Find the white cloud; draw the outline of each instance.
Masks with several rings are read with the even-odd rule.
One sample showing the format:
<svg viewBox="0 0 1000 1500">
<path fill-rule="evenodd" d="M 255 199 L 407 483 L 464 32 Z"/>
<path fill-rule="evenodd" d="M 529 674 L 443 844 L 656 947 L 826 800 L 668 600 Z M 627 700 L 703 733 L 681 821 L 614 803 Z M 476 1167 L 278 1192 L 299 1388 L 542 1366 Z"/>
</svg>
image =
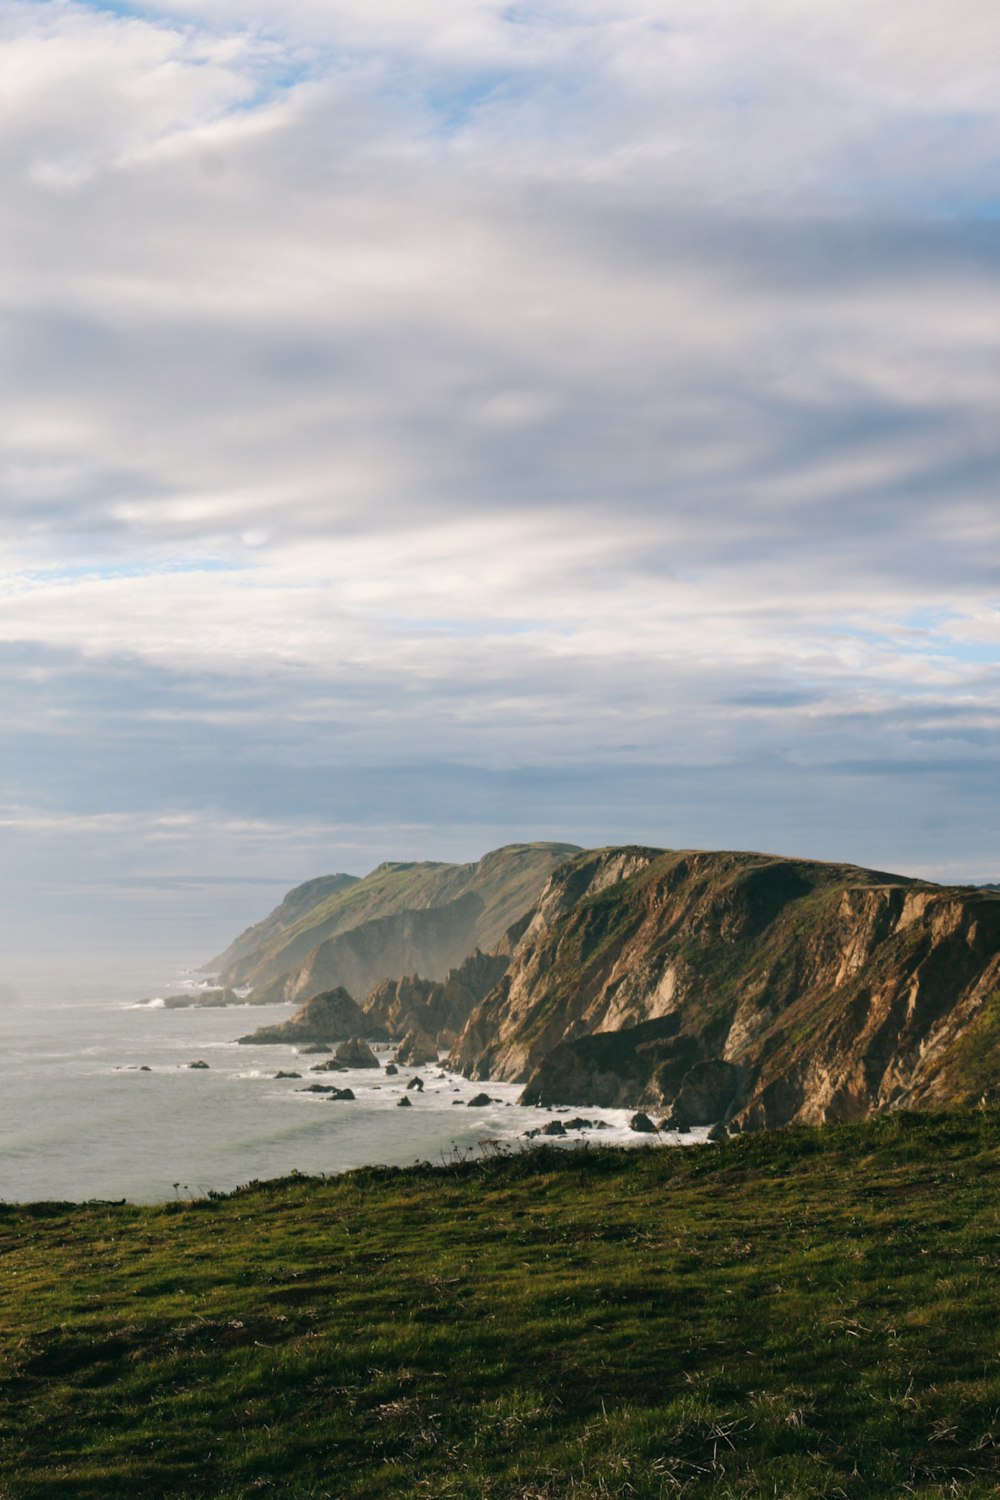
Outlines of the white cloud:
<svg viewBox="0 0 1000 1500">
<path fill-rule="evenodd" d="M 370 766 L 411 753 L 433 763 L 566 765 L 642 756 L 659 765 L 879 760 L 970 755 L 999 707 L 987 649 L 996 641 L 997 326 L 1000 322 L 992 168 L 999 150 L 1000 18 L 981 0 L 931 4 L 674 3 L 666 12 L 616 0 L 532 9 L 500 4 L 161 4 L 127 19 L 94 6 L 0 3 L 3 231 L 0 246 L 0 504 L 0 643 L 78 664 L 91 699 L 60 704 L 65 677 L 35 679 L 38 704 L 17 710 L 18 736 L 44 724 L 58 737 L 182 724 L 269 745 L 277 778 L 294 752 L 269 740 L 276 717 L 298 728 L 302 756 Z M 137 664 L 151 679 L 188 683 L 183 701 L 122 703 L 113 686 Z M 44 767 L 33 742 L 19 760 L 25 801 Z"/>
</svg>

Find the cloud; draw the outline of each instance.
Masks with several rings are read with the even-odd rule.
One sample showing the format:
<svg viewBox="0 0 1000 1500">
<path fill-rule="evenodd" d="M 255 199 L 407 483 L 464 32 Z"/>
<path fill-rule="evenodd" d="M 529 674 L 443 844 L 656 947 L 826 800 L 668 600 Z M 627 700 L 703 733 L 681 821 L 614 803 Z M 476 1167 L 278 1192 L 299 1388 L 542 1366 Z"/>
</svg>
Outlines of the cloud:
<svg viewBox="0 0 1000 1500">
<path fill-rule="evenodd" d="M 99 842 L 137 872 L 177 848 L 195 873 L 254 849 L 296 875 L 341 845 L 391 857 L 394 831 L 471 855 L 473 839 L 546 822 L 562 836 L 766 843 L 769 826 L 845 856 L 851 836 L 877 862 L 975 859 L 998 696 L 998 227 L 994 181 L 1000 19 L 982 0 L 932 5 L 677 3 L 666 13 L 615 0 L 548 6 L 323 3 L 4 4 L 0 4 L 0 59 L 13 82 L 3 99 L 0 432 L 0 672 L 8 689 L 9 801 L 35 817 L 7 826 L 21 840 Z M 922 776 L 950 820 L 908 819 L 903 789 Z"/>
</svg>

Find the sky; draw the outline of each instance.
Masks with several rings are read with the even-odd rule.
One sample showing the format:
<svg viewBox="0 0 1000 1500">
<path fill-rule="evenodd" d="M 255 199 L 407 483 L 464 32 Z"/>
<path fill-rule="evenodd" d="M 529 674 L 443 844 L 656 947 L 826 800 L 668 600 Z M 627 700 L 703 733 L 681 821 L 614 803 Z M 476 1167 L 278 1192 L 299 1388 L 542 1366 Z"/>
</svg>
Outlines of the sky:
<svg viewBox="0 0 1000 1500">
<path fill-rule="evenodd" d="M 0 685 L 0 947 L 218 947 L 299 879 L 403 858 L 467 859 L 519 838 L 771 850 L 959 881 L 1000 879 L 1000 13 L 994 0 L 524 0 L 163 0 L 162 4 L 0 3 Z"/>
</svg>

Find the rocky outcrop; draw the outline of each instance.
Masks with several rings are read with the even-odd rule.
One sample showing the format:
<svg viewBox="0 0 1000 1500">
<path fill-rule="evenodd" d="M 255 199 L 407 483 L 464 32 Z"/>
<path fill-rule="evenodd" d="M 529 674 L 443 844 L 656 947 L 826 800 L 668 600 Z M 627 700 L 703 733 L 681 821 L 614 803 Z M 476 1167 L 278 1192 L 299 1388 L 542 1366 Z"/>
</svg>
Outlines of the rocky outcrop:
<svg viewBox="0 0 1000 1500">
<path fill-rule="evenodd" d="M 263 1027 L 248 1035 L 238 1039 L 240 1044 L 331 1044 L 362 1036 L 384 1041 L 387 1035 L 378 1023 L 367 1017 L 345 989 L 338 988 L 315 996 L 298 1009 L 288 1021 L 268 1027 Z"/>
<path fill-rule="evenodd" d="M 425 1032 L 415 1028 L 409 1031 L 396 1051 L 395 1057 L 396 1063 L 411 1066 L 419 1066 L 437 1061 L 438 1053 L 435 1043 Z"/>
<path fill-rule="evenodd" d="M 215 1008 L 240 1005 L 246 1002 L 230 988 L 223 987 L 190 991 L 165 997 L 161 1000 L 162 1007 L 167 1009 L 190 1008 Z M 146 1004 L 155 1003 L 147 1001 Z"/>
<path fill-rule="evenodd" d="M 449 972 L 442 981 L 427 980 L 414 975 L 383 981 L 372 989 L 363 1004 L 366 1013 L 378 1019 L 392 1035 L 402 1035 L 416 1027 L 431 1036 L 446 1038 L 438 1044 L 443 1050 L 452 1046 L 474 1010 L 505 973 L 510 953 L 485 955 L 477 949 Z"/>
<path fill-rule="evenodd" d="M 381 1072 L 381 1064 L 369 1045 L 360 1037 L 355 1036 L 337 1046 L 333 1057 L 336 1063 L 347 1068 L 364 1069 L 377 1069 Z"/>
<path fill-rule="evenodd" d="M 499 984 L 474 1011 L 449 1060 L 469 1077 L 523 1081 L 525 1102 L 657 1107 L 686 1125 L 731 1121 L 734 1128 L 856 1117 L 880 1109 L 974 1102 L 1000 1079 L 1000 897 L 983 889 L 949 888 L 853 867 L 746 854 L 662 851 L 633 847 L 591 852 L 568 861 L 553 874 Z"/>
</svg>

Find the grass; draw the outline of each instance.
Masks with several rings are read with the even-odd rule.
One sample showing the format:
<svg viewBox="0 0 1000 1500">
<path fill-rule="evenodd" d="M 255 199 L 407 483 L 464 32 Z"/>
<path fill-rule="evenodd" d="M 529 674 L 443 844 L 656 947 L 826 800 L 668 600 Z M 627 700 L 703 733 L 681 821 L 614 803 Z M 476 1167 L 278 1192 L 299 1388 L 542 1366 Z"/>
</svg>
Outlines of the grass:
<svg viewBox="0 0 1000 1500">
<path fill-rule="evenodd" d="M 480 1162 L 253 1184 L 229 1196 L 155 1206 L 41 1204 L 0 1206 L 0 1497 L 134 1497 L 466 1497 L 487 1500 L 589 1500 L 593 1497 L 966 1497 L 996 1496 L 1000 1482 L 1000 1111 L 970 1114 L 893 1116 L 858 1125 L 780 1131 L 694 1150 L 535 1152 Z"/>
</svg>

